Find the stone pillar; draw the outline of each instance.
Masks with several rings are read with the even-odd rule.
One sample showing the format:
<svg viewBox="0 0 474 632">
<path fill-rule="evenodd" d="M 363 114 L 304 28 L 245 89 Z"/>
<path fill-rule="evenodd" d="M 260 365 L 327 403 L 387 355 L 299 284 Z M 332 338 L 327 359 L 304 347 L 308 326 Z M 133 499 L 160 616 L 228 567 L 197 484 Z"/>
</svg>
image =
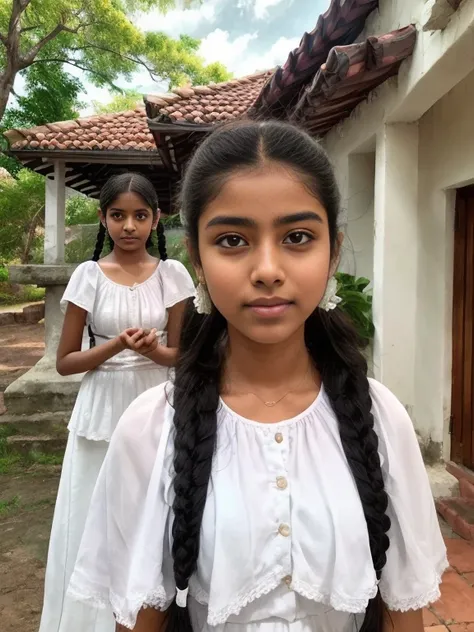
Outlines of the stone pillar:
<svg viewBox="0 0 474 632">
<path fill-rule="evenodd" d="M 59 161 L 54 165 L 54 178 L 46 178 L 44 265 L 28 266 L 10 266 L 10 277 L 13 282 L 36 285 L 46 288 L 45 303 L 45 355 L 34 367 L 8 387 L 5 392 L 5 403 L 9 416 L 27 415 L 31 417 L 60 415 L 67 421 L 79 388 L 83 374 L 63 377 L 56 372 L 56 354 L 63 323 L 63 315 L 60 309 L 60 301 L 74 267 L 64 265 L 65 237 L 65 201 L 66 197 L 65 176 L 65 164 Z"/>
<path fill-rule="evenodd" d="M 417 224 L 418 188 L 418 129 L 416 124 L 393 124 L 384 126 L 377 138 L 376 147 L 374 215 L 373 317 L 376 330 L 374 345 L 374 375 L 389 388 L 399 398 L 413 418 L 416 332 L 417 256 L 419 246 Z"/>
<path fill-rule="evenodd" d="M 46 188 L 45 205 L 45 229 L 44 252 L 44 264 L 59 264 L 64 263 L 65 231 L 65 201 L 66 197 L 65 176 L 65 163 L 57 161 L 54 165 L 54 178 L 47 177 L 45 181 Z"/>
</svg>

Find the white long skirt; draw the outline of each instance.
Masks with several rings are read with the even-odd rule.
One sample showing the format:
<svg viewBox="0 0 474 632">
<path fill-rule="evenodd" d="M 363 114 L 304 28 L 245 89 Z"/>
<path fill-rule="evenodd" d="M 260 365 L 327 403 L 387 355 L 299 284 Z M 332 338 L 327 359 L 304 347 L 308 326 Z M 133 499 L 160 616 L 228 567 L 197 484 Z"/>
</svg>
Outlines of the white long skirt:
<svg viewBox="0 0 474 632">
<path fill-rule="evenodd" d="M 44 603 L 39 632 L 115 632 L 115 622 L 111 610 L 95 608 L 78 602 L 66 596 L 66 592 L 76 559 L 91 498 L 99 472 L 109 445 L 107 441 L 93 441 L 77 435 L 74 431 L 70 431 L 66 449 L 54 515 L 46 570 Z"/>
</svg>

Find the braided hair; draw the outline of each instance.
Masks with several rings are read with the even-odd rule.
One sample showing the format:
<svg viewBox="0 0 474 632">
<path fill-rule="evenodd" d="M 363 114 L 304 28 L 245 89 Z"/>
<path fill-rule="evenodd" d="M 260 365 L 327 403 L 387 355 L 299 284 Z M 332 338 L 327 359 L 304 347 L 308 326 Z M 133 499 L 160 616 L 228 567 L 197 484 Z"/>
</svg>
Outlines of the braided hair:
<svg viewBox="0 0 474 632">
<path fill-rule="evenodd" d="M 206 500 L 217 433 L 217 413 L 227 327 L 225 319 L 214 306 L 210 315 L 198 315 L 190 303 L 185 316 L 175 377 L 174 410 L 174 511 L 172 552 L 175 582 L 178 589 L 184 590 L 197 567 L 201 523 Z M 373 566 L 379 580 L 386 561 L 390 521 L 387 515 L 388 498 L 384 488 L 367 373 L 367 367 L 355 329 L 339 308 L 327 313 L 317 308 L 305 323 L 305 341 L 313 362 L 319 371 L 327 394 L 337 419 L 342 446 L 357 487 L 367 526 Z M 198 219 L 227 177 L 239 170 L 259 166 L 268 161 L 286 165 L 297 173 L 305 185 L 321 203 L 327 212 L 332 255 L 336 256 L 340 197 L 333 170 L 326 154 L 319 144 L 304 132 L 288 124 L 272 121 L 263 123 L 243 121 L 219 128 L 202 143 L 191 160 L 182 184 L 180 204 L 182 220 L 191 247 L 198 257 Z M 361 632 L 383 632 L 383 604 L 379 591 L 368 604 Z M 177 606 L 175 601 L 168 611 L 167 632 L 192 632 L 188 609 Z"/>
<path fill-rule="evenodd" d="M 111 207 L 119 195 L 128 192 L 133 192 L 140 196 L 152 210 L 155 218 L 159 210 L 159 201 L 155 190 L 151 182 L 145 177 L 138 173 L 126 172 L 128 173 L 119 174 L 111 177 L 101 189 L 100 198 L 100 207 L 105 220 L 107 209 Z M 159 221 L 156 229 L 158 250 L 160 258 L 164 262 L 167 258 L 166 243 L 163 224 Z M 99 228 L 92 260 L 98 261 L 103 249 L 107 231 L 101 221 Z M 149 248 L 153 246 L 152 234 L 151 232 L 145 247 Z M 109 234 L 108 238 L 110 250 L 114 249 L 114 243 Z"/>
</svg>

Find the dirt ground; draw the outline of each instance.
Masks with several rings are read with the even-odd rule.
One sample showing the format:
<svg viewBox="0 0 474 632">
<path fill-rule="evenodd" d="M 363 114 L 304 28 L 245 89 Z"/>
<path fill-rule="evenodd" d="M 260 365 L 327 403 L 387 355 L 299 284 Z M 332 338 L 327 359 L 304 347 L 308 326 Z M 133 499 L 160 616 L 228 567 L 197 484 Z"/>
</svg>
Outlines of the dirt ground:
<svg viewBox="0 0 474 632">
<path fill-rule="evenodd" d="M 0 446 L 0 628 L 2 632 L 38 632 L 43 596 L 43 581 L 49 536 L 61 466 L 41 465 L 26 466 L 20 463 L 11 463 Z M 14 380 L 29 369 L 42 357 L 44 350 L 44 324 L 31 325 L 0 326 L 0 416 L 3 410 L 3 390 Z"/>
<path fill-rule="evenodd" d="M 27 325 L 17 324 L 15 325 L 9 325 L 0 327 L 0 415 L 3 411 L 3 392 L 8 385 L 24 373 L 35 364 L 42 356 L 44 352 L 44 324 Z"/>
<path fill-rule="evenodd" d="M 35 466 L 26 471 L 9 472 L 0 476 L 0 619 L 2 632 L 38 632 L 43 596 L 43 582 L 49 537 L 60 471 L 60 466 Z"/>
</svg>

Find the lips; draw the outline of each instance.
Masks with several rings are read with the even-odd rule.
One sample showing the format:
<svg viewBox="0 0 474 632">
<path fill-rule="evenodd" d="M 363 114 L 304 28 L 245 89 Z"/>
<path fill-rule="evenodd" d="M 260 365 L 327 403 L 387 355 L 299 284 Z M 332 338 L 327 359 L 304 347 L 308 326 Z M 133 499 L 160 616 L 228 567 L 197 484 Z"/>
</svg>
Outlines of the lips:
<svg viewBox="0 0 474 632">
<path fill-rule="evenodd" d="M 284 314 L 293 304 L 291 301 L 278 297 L 265 299 L 263 298 L 253 301 L 246 305 L 255 315 L 265 318 L 277 318 Z"/>
</svg>

